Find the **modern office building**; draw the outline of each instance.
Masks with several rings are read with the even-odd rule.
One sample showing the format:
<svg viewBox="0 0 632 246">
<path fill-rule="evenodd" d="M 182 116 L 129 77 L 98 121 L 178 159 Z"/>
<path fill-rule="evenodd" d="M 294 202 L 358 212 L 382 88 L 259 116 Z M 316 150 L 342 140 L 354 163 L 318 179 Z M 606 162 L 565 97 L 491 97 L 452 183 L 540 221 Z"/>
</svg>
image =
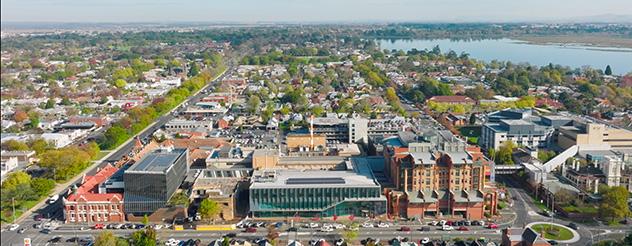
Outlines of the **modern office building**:
<svg viewBox="0 0 632 246">
<path fill-rule="evenodd" d="M 347 143 L 368 142 L 368 119 L 359 117 L 343 118 L 339 118 L 334 115 L 329 115 L 326 117 L 318 117 L 313 119 L 313 131 L 314 135 L 324 135 L 328 143 Z"/>
<path fill-rule="evenodd" d="M 493 113 L 487 116 L 487 122 L 483 125 L 479 141 L 479 145 L 486 149 L 498 149 L 504 142 L 511 141 L 515 144 L 536 149 L 549 147 L 551 144 L 556 142 L 555 130 L 566 125 L 572 124 L 572 119 L 561 116 L 533 116 L 531 110 L 518 110 L 510 109 Z"/>
<path fill-rule="evenodd" d="M 382 191 L 371 170 L 365 163 L 352 163 L 352 170 L 338 171 L 308 170 L 267 170 L 255 171 L 250 185 L 249 194 L 250 211 L 254 217 L 278 217 L 289 216 L 312 217 L 325 217 L 347 215 L 363 216 L 378 215 L 386 213 L 386 199 L 383 195 Z"/>
<path fill-rule="evenodd" d="M 557 139 L 557 143 L 560 147 L 565 149 L 574 145 L 590 145 L 594 146 L 599 145 L 608 145 L 613 149 L 632 149 L 632 131 L 620 128 L 616 128 L 596 123 L 584 123 L 576 121 L 571 125 L 560 127 Z"/>
<path fill-rule="evenodd" d="M 170 198 L 182 183 L 188 171 L 188 149 L 161 148 L 147 155 L 142 159 L 127 169 L 124 173 L 124 189 L 125 209 L 126 213 L 130 214 L 139 215 L 150 214 L 165 206 Z"/>
</svg>

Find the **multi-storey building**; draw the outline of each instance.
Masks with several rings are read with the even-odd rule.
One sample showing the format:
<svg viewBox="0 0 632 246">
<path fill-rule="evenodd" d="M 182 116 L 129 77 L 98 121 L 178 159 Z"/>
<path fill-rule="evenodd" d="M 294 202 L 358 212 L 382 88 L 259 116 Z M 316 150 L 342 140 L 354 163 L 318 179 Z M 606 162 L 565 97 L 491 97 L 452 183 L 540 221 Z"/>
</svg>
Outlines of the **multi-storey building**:
<svg viewBox="0 0 632 246">
<path fill-rule="evenodd" d="M 188 150 L 184 149 L 162 148 L 148 154 L 142 159 L 127 169 L 124 173 L 124 189 L 125 209 L 127 214 L 141 215 L 150 214 L 165 206 L 170 198 L 182 183 L 188 171 Z"/>
<path fill-rule="evenodd" d="M 389 196 L 389 212 L 396 216 L 416 217 L 455 216 L 459 215 L 469 219 L 479 219 L 484 217 L 485 212 L 492 214 L 496 213 L 497 194 L 495 190 L 485 185 L 490 174 L 489 162 L 477 147 L 470 147 L 447 132 L 441 130 L 440 134 L 433 134 L 417 137 L 414 142 L 407 141 L 402 137 L 399 142 L 390 141 L 394 145 L 387 145 L 384 155 L 387 162 L 387 173 L 394 184 L 394 189 Z"/>
<path fill-rule="evenodd" d="M 250 210 L 254 217 L 269 217 L 296 216 L 309 217 L 320 216 L 325 217 L 341 215 L 369 216 L 386 213 L 386 199 L 383 195 L 382 191 L 371 170 L 365 163 L 353 163 L 352 170 L 338 171 L 308 170 L 269 170 L 255 171 L 249 188 Z"/>
<path fill-rule="evenodd" d="M 72 193 L 68 197 L 63 199 L 64 209 L 64 216 L 66 223 L 94 223 L 117 222 L 125 222 L 125 217 L 123 203 L 123 195 L 120 193 L 110 193 L 100 192 L 98 188 L 100 184 L 107 180 L 111 176 L 119 170 L 117 168 L 108 164 L 102 168 L 93 176 L 85 176 L 82 180 L 80 186 L 73 189 Z"/>
</svg>

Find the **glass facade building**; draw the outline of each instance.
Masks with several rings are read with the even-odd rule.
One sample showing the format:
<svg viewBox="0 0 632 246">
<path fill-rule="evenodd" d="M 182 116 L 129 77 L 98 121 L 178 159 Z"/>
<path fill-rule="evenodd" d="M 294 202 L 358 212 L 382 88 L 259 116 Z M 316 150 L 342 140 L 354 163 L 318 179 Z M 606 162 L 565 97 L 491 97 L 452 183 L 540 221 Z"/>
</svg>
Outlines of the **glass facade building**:
<svg viewBox="0 0 632 246">
<path fill-rule="evenodd" d="M 187 149 L 160 149 L 149 154 L 137 163 L 131 166 L 124 174 L 124 207 L 126 213 L 138 215 L 150 214 L 165 206 L 170 198 L 182 183 L 188 170 L 188 153 Z"/>
<path fill-rule="evenodd" d="M 273 172 L 255 173 L 249 190 L 250 210 L 254 217 L 276 217 L 291 216 L 312 217 L 316 216 L 327 217 L 335 215 L 349 215 L 362 216 L 379 215 L 386 212 L 386 198 L 382 195 L 380 186 L 372 176 L 366 176 L 350 171 L 301 171 L 279 170 Z"/>
</svg>

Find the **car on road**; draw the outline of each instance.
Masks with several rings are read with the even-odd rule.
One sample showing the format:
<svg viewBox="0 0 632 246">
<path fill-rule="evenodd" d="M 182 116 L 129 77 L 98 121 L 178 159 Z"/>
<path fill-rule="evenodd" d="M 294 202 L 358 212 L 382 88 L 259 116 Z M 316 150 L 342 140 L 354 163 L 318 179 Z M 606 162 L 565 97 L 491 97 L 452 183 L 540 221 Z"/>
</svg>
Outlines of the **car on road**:
<svg viewBox="0 0 632 246">
<path fill-rule="evenodd" d="M 225 237 L 232 238 L 236 237 L 238 235 L 235 233 L 227 233 L 225 236 Z"/>
<path fill-rule="evenodd" d="M 558 242 L 555 240 L 548 240 L 547 242 L 551 245 L 558 245 Z"/>
<path fill-rule="evenodd" d="M 441 229 L 441 230 L 446 231 L 450 231 L 454 230 L 454 227 L 451 226 L 446 224 L 447 225 L 443 225 Z"/>
<path fill-rule="evenodd" d="M 250 227 L 246 229 L 245 232 L 250 233 L 256 233 L 257 231 L 258 230 L 254 227 Z"/>
<path fill-rule="evenodd" d="M 408 232 L 411 231 L 411 228 L 406 226 L 402 226 L 400 229 L 400 231 L 404 232 Z"/>
<path fill-rule="evenodd" d="M 49 229 L 43 229 L 39 231 L 42 233 L 45 234 L 49 234 L 53 231 Z"/>
<path fill-rule="evenodd" d="M 22 228 L 18 230 L 17 229 L 17 233 L 21 234 L 25 232 L 27 229 L 23 227 L 24 228 Z"/>
<path fill-rule="evenodd" d="M 56 202 L 59 198 L 59 195 L 52 195 L 54 196 L 50 196 L 47 202 L 48 204 L 52 204 Z"/>
<path fill-rule="evenodd" d="M 573 223 L 571 223 L 567 226 L 575 230 L 578 230 L 579 226 L 578 228 L 577 224 Z"/>
<path fill-rule="evenodd" d="M 323 232 L 332 232 L 335 230 L 330 226 L 324 226 L 320 228 L 320 231 Z"/>
<path fill-rule="evenodd" d="M 420 231 L 429 231 L 432 229 L 428 226 L 422 226 L 420 229 Z"/>
<path fill-rule="evenodd" d="M 487 228 L 490 229 L 498 229 L 499 227 L 498 225 L 494 223 L 491 223 L 487 225 Z"/>
<path fill-rule="evenodd" d="M 56 244 L 62 242 L 63 238 L 62 236 L 54 236 L 54 237 L 48 240 L 47 242 L 49 243 Z"/>
<path fill-rule="evenodd" d="M 459 231 L 469 231 L 469 229 L 468 228 L 464 226 L 461 226 L 456 229 Z"/>
<path fill-rule="evenodd" d="M 14 231 L 16 230 L 21 226 L 18 224 L 11 224 L 8 226 L 8 230 L 10 231 Z"/>
<path fill-rule="evenodd" d="M 390 226 L 389 224 L 382 222 L 381 222 L 377 224 L 377 227 L 380 228 L 389 228 Z"/>
<path fill-rule="evenodd" d="M 294 227 L 290 227 L 290 229 L 289 227 L 287 231 L 290 232 L 294 232 L 298 231 L 298 228 Z"/>
</svg>

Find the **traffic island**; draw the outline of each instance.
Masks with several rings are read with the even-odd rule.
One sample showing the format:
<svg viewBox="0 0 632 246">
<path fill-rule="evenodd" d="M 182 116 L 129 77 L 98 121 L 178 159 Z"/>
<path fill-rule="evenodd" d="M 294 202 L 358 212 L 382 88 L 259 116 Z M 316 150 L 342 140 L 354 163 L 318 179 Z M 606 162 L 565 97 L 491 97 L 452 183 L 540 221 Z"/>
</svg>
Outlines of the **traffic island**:
<svg viewBox="0 0 632 246">
<path fill-rule="evenodd" d="M 574 230 L 566 226 L 559 224 L 555 223 L 543 222 L 537 222 L 526 225 L 536 232 L 540 233 L 542 237 L 548 240 L 554 240 L 560 243 L 573 243 L 579 241 L 580 237 L 578 233 Z"/>
</svg>

